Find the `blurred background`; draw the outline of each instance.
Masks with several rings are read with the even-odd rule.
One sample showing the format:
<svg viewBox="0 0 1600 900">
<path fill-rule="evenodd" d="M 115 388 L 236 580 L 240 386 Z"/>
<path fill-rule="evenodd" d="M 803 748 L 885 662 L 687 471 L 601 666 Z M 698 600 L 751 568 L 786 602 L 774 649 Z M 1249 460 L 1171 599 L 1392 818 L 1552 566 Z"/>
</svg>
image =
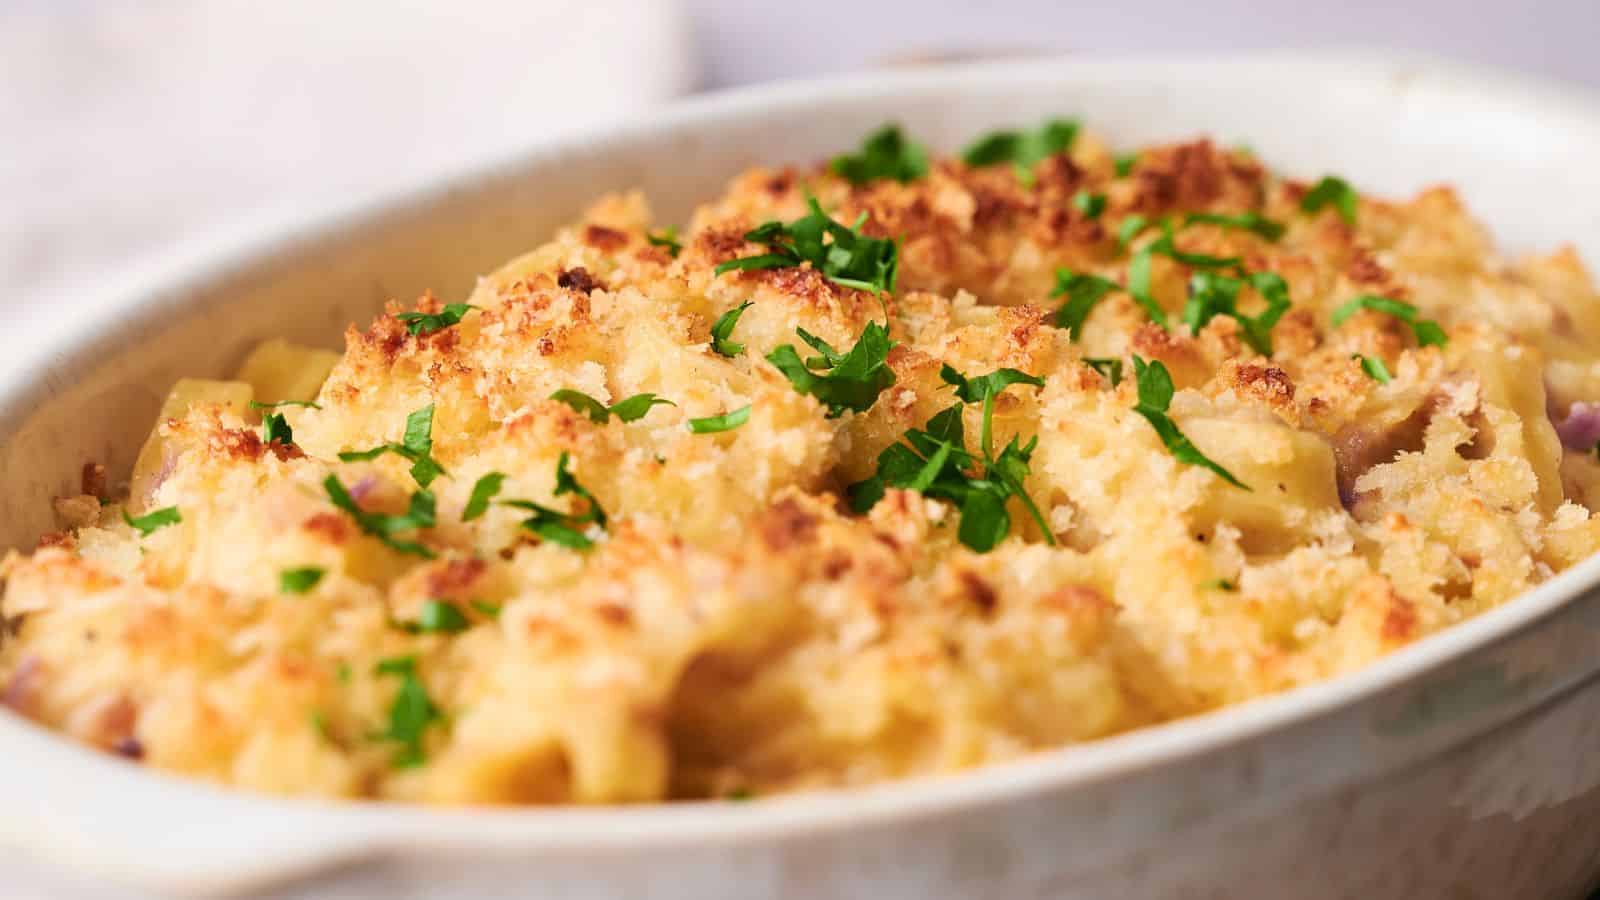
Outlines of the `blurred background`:
<svg viewBox="0 0 1600 900">
<path fill-rule="evenodd" d="M 1244 49 L 1397 48 L 1516 69 L 1600 90 L 1600 0 L 1544 0 L 1472 5 L 1456 0 L 1279 2 L 1151 0 L 1122 4 L 1001 0 L 813 0 L 791 3 L 738 0 L 341 0 L 0 0 L 0 290 L 12 302 L 69 291 L 136 259 L 229 223 L 358 197 L 476 160 L 505 155 L 544 137 L 642 113 L 682 95 L 746 84 L 953 58 L 1061 53 L 1081 55 L 1180 51 L 1213 54 Z"/>
</svg>

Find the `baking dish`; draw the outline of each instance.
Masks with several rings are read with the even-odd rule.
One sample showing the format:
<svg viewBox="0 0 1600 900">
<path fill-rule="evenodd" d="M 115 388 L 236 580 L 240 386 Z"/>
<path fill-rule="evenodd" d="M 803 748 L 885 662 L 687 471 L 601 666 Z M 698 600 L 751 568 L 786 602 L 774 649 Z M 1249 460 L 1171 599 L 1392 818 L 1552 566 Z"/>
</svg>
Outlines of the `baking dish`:
<svg viewBox="0 0 1600 900">
<path fill-rule="evenodd" d="M 1524 597 L 1402 651 L 1354 675 L 1208 715 L 954 777 L 743 804 L 693 804 L 631 809 L 436 810 L 278 801 L 178 781 L 66 743 L 8 714 L 0 717 L 0 860 L 57 896 L 151 895 L 549 897 L 1259 897 L 1574 896 L 1600 864 L 1600 842 L 1585 826 L 1600 807 L 1600 691 L 1588 689 L 1600 664 L 1600 560 L 1590 559 Z M 1247 141 L 1267 163 L 1297 176 L 1337 170 L 1366 190 L 1399 194 L 1448 180 L 1511 250 L 1575 241 L 1588 260 L 1600 259 L 1600 115 L 1591 100 L 1557 88 L 1407 57 L 1271 55 L 1239 58 L 1048 62 L 868 75 L 712 97 L 604 132 L 560 141 L 396 197 L 362 199 L 217 236 L 79 295 L 23 304 L 8 315 L 13 342 L 0 368 L 1 541 L 25 545 L 51 526 L 48 498 L 66 492 L 89 457 L 123 473 L 167 386 L 180 374 L 227 372 L 255 342 L 270 335 L 334 346 L 346 322 L 365 319 L 388 297 L 464 294 L 475 275 L 537 241 L 603 189 L 641 186 L 669 222 L 738 168 L 758 162 L 818 160 L 889 119 L 945 149 L 993 125 L 1071 113 L 1120 146 L 1206 132 L 1223 141 Z"/>
</svg>

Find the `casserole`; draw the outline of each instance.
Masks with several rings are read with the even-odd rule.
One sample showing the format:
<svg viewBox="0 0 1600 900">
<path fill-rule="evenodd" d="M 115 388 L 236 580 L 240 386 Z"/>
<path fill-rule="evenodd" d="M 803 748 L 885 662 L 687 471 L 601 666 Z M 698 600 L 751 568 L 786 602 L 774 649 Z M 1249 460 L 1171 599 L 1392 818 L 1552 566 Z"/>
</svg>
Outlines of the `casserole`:
<svg viewBox="0 0 1600 900">
<path fill-rule="evenodd" d="M 1577 620 L 1597 567 L 1591 559 L 1524 597 L 1346 678 L 1204 717 L 954 778 L 736 807 L 693 805 L 650 810 L 431 813 L 412 809 L 329 808 L 229 796 L 117 766 L 7 719 L 7 843 L 58 859 L 81 857 L 160 890 L 235 891 L 280 884 L 290 896 L 356 895 L 400 879 L 436 895 L 513 893 L 537 877 L 541 893 L 572 896 L 937 895 L 1107 896 L 1440 893 L 1458 883 L 1505 894 L 1575 889 L 1594 854 L 1561 831 L 1591 810 L 1582 726 L 1594 636 Z M 1375 191 L 1409 192 L 1427 181 L 1450 180 L 1510 246 L 1542 246 L 1594 231 L 1596 182 L 1582 162 L 1600 141 L 1583 103 L 1537 87 L 1499 88 L 1438 66 L 1344 60 L 1288 62 L 1270 57 L 1252 61 L 1039 64 L 878 77 L 720 97 L 595 139 L 566 142 L 520 161 L 318 225 L 267 229 L 275 238 L 181 262 L 124 292 L 77 300 L 80 317 L 43 321 L 4 367 L 13 390 L 4 398 L 7 543 L 25 543 L 51 526 L 40 517 L 86 457 L 106 459 L 114 473 L 177 374 L 225 372 L 253 342 L 274 334 L 324 345 L 347 320 L 366 318 L 383 299 L 431 288 L 456 296 L 474 274 L 536 239 L 604 187 L 642 185 L 669 221 L 734 169 L 756 161 L 817 159 L 890 117 L 943 148 L 991 125 L 1072 111 L 1123 145 L 1202 132 L 1247 139 L 1264 158 L 1298 176 L 1335 168 Z M 1563 178 L 1562 203 L 1530 197 L 1529 172 Z M 337 863 L 350 867 L 324 881 L 283 881 Z"/>
</svg>

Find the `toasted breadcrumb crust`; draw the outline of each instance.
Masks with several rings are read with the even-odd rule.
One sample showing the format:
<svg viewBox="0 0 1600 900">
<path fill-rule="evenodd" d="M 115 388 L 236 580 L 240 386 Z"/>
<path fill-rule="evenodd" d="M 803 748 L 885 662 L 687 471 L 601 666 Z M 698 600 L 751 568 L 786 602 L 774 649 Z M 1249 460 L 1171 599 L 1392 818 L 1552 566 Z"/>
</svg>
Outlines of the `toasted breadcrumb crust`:
<svg viewBox="0 0 1600 900">
<path fill-rule="evenodd" d="M 1012 168 L 936 160 L 924 179 L 851 185 L 822 168 L 747 171 L 692 217 L 677 256 L 645 238 L 657 228 L 641 195 L 608 196 L 557 238 L 482 279 L 460 324 L 418 336 L 390 308 L 365 330 L 353 327 L 314 408 L 284 407 L 295 445 L 265 444 L 240 411 L 205 405 L 160 423 L 170 460 L 146 508 L 177 506 L 183 521 L 141 537 L 107 496 L 105 469 L 86 467 L 82 495 L 57 501 L 63 531 L 4 561 L 0 701 L 22 715 L 153 767 L 259 791 L 450 804 L 643 802 L 860 784 L 969 768 L 1201 712 L 1337 675 L 1526 591 L 1600 547 L 1600 462 L 1591 448 L 1557 434 L 1600 396 L 1600 299 L 1574 251 L 1506 261 L 1448 187 L 1430 188 L 1406 203 L 1362 197 L 1356 223 L 1298 208 L 1305 185 L 1273 178 L 1251 155 L 1200 141 L 1145 149 L 1122 178 L 1099 140 L 1086 134 L 1022 185 Z M 878 452 L 952 403 L 943 363 L 973 375 L 1009 366 L 1046 378 L 1044 388 L 1012 387 L 995 404 L 996 441 L 1039 438 L 1027 485 L 1057 545 L 1012 501 L 1012 536 L 982 556 L 958 543 L 954 507 L 897 489 L 863 517 L 841 503 L 845 485 L 873 474 Z M 1234 257 L 1286 280 L 1294 306 L 1273 331 L 1274 356 L 1258 356 L 1226 315 L 1193 334 L 1177 322 L 1190 269 L 1165 255 L 1153 258 L 1153 292 L 1175 325 L 1163 331 L 1125 291 L 1111 292 L 1090 314 L 1076 343 L 1053 324 L 1057 267 L 1126 282 L 1129 253 L 1115 237 L 1121 220 L 1195 212 L 1258 213 L 1288 226 L 1280 241 L 1206 224 L 1179 233 L 1184 251 Z M 885 298 L 835 284 L 808 266 L 713 275 L 716 264 L 764 251 L 742 236 L 761 221 L 803 217 L 810 193 L 837 219 L 901 241 L 898 290 Z M 895 382 L 867 412 L 831 418 L 763 358 L 802 328 L 842 348 L 888 312 Z M 321 482 L 335 473 L 365 510 L 400 514 L 415 486 L 401 455 L 339 463 L 337 453 L 399 440 L 408 413 L 432 403 L 438 525 L 421 533 L 435 560 L 394 552 L 329 503 Z M 560 454 L 611 517 L 589 553 L 542 542 L 517 526 L 527 512 L 500 505 L 465 523 L 460 515 L 479 477 L 504 472 L 501 496 L 578 510 L 553 489 Z M 1175 459 L 1136 412 L 1133 378 L 1113 387 L 1084 357 L 1160 359 L 1179 388 L 1170 415 L 1197 446 L 1252 488 L 1247 492 Z M 440 716 L 422 731 L 423 764 L 395 767 L 396 743 L 381 739 L 402 681 L 374 668 L 407 656 Z M 1448 344 L 1419 348 L 1403 321 L 1366 311 L 1333 328 L 1329 315 L 1348 298 L 1373 292 L 1408 302 L 1447 328 Z M 645 391 L 673 401 L 632 422 L 598 422 L 549 397 L 567 388 L 609 404 Z M 402 629 L 430 599 L 453 604 L 470 626 L 447 635 Z M 710 349 L 710 324 L 749 300 L 733 335 L 745 353 L 727 358 Z M 751 406 L 748 423 L 720 434 L 690 434 L 684 422 Z M 305 594 L 281 593 L 279 572 L 311 566 L 326 574 Z M 1105 213 L 1090 219 L 1071 199 L 1082 190 L 1106 195 Z M 1369 379 L 1353 355 L 1383 360 L 1393 381 Z"/>
</svg>

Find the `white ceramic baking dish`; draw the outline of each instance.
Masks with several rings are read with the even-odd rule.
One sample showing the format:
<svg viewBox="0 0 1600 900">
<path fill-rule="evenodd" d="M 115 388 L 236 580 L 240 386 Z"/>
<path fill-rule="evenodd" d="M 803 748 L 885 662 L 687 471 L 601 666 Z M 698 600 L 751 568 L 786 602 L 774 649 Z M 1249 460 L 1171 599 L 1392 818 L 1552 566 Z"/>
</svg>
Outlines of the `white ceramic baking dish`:
<svg viewBox="0 0 1600 900">
<path fill-rule="evenodd" d="M 438 810 L 280 801 L 179 781 L 69 743 L 10 715 L 0 713 L 0 894 L 61 896 L 232 895 L 319 898 L 365 897 L 781 898 L 1576 897 L 1600 868 L 1600 720 L 1600 559 L 1590 559 L 1529 595 L 1347 677 L 1201 717 L 954 777 L 756 802 L 603 809 Z M 1510 249 L 1575 242 L 1592 263 L 1600 256 L 1600 113 L 1590 98 L 1551 86 L 1414 59 L 1275 55 L 1228 59 L 1055 62 L 872 75 L 711 97 L 583 139 L 564 140 L 407 194 L 221 236 L 85 294 L 8 309 L 0 365 L 0 544 L 27 544 L 50 526 L 49 499 L 71 487 L 84 458 L 100 459 L 125 472 L 168 384 L 180 374 L 227 372 L 254 341 L 275 334 L 335 346 L 345 322 L 365 320 L 386 297 L 463 293 L 477 274 L 539 240 L 601 190 L 642 186 L 669 222 L 747 163 L 819 160 L 890 118 L 943 149 L 989 127 L 1072 113 L 1120 145 L 1203 133 L 1248 143 L 1269 163 L 1304 177 L 1339 171 L 1365 189 L 1406 194 L 1429 182 L 1452 181 Z"/>
</svg>

